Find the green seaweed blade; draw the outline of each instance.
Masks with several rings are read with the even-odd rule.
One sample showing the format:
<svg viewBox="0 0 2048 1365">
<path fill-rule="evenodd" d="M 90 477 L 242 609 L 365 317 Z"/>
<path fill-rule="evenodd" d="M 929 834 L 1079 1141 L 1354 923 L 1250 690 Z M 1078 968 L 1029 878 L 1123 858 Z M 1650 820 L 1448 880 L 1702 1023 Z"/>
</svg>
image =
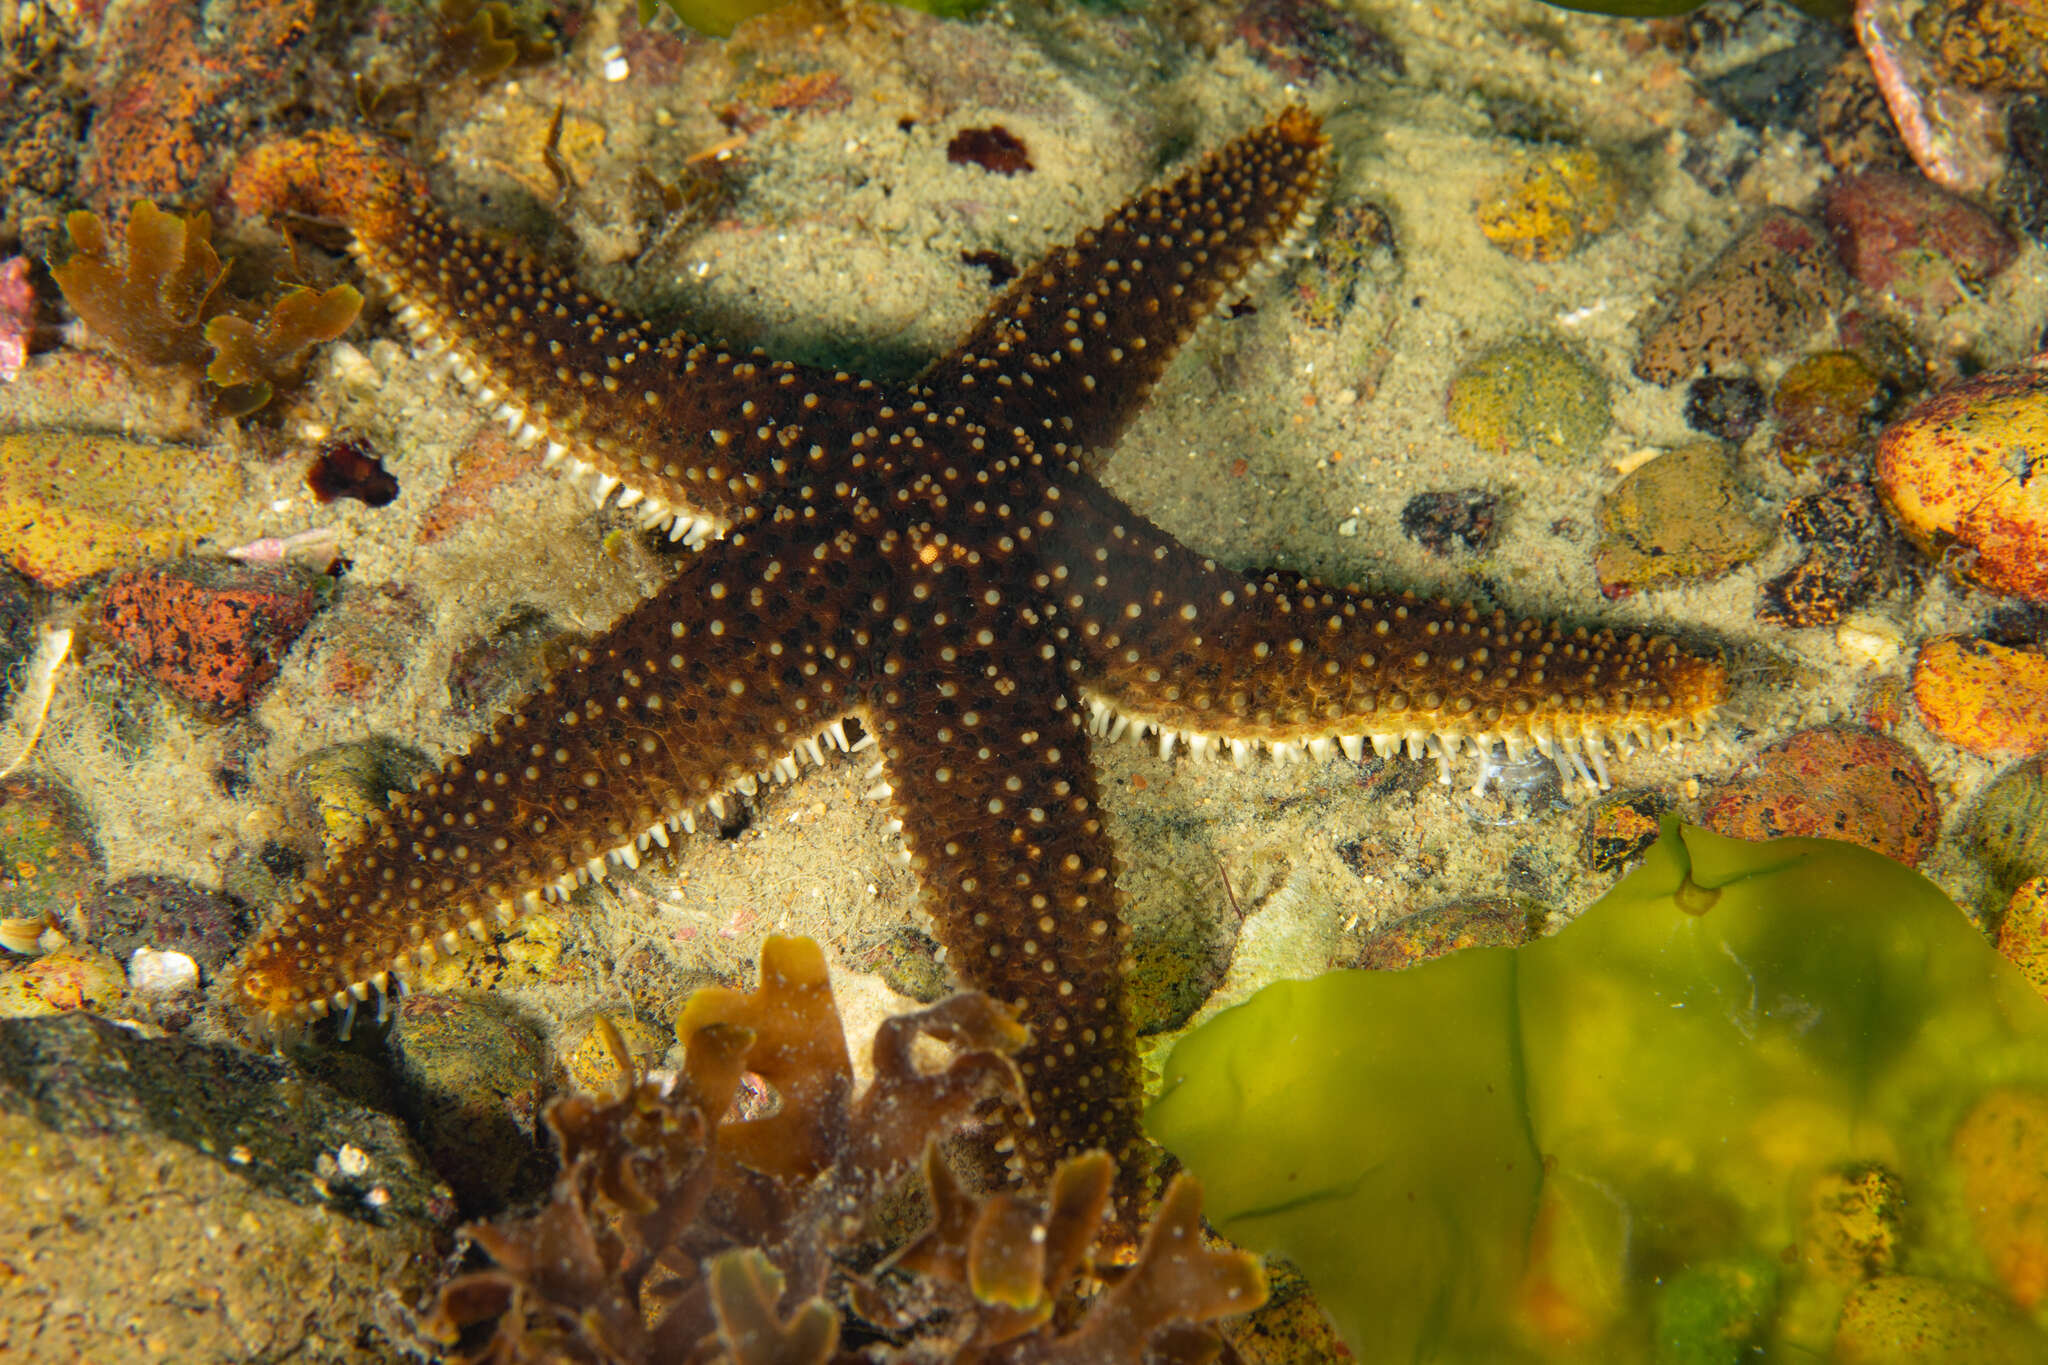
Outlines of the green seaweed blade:
<svg viewBox="0 0 2048 1365">
<path fill-rule="evenodd" d="M 1735 841 L 1671 823 L 1641 867 L 1557 935 L 1520 948 L 1470 950 L 1400 973 L 1343 972 L 1273 986 L 1193 1030 L 1171 1052 L 1147 1129 L 1203 1179 L 1213 1221 L 1233 1240 L 1295 1261 L 1361 1361 L 1681 1360 L 1657 1331 L 1660 1285 L 1748 1266 L 1789 1267 L 1771 1313 L 1725 1329 L 1753 1333 L 1765 1359 L 1825 1359 L 1844 1286 L 1805 1273 L 1797 1255 L 1809 1192 L 1827 1174 L 1875 1164 L 1902 1181 L 1913 1207 L 1912 1273 L 1994 1283 L 1948 1160 L 1949 1139 L 1968 1107 L 1995 1084 L 2048 1088 L 2048 1007 L 1930 882 L 1873 852 L 1826 840 Z"/>
</svg>

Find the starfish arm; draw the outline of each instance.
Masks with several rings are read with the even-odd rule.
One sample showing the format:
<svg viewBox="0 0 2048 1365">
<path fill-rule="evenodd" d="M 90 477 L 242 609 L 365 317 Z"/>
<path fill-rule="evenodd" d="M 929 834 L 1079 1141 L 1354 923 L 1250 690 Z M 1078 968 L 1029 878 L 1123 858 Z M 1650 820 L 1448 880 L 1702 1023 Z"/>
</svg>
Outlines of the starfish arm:
<svg viewBox="0 0 2048 1365">
<path fill-rule="evenodd" d="M 1228 744 L 1240 757 L 1265 744 L 1286 755 L 1300 749 L 1358 755 L 1367 741 L 1384 754 L 1400 745 L 1447 760 L 1465 744 L 1558 752 L 1584 774 L 1603 773 L 1607 741 L 1653 741 L 1702 726 L 1728 690 L 1725 664 L 1661 638 L 1524 619 L 1446 601 L 1328 586 L 1289 572 L 1229 571 L 1195 554 L 1104 491 L 1092 489 L 1057 496 L 1055 528 L 1041 540 L 1041 589 L 1058 613 L 1057 631 L 1099 713 L 1097 723 L 1120 732 L 1128 724 L 1160 730 L 1162 753 L 1185 741 L 1196 752 Z"/>
<path fill-rule="evenodd" d="M 339 221 L 353 233 L 352 250 L 365 273 L 392 297 L 395 313 L 423 349 L 446 353 L 454 373 L 480 404 L 525 443 L 545 441 L 547 455 L 587 480 L 600 506 L 614 494 L 646 523 L 694 544 L 764 509 L 809 454 L 833 443 L 820 432 L 842 429 L 873 404 L 867 381 L 717 348 L 679 332 L 665 334 L 645 320 L 590 295 L 560 271 L 529 253 L 453 222 L 431 204 L 416 173 L 375 142 L 328 132 L 271 145 L 259 155 L 264 165 L 280 168 L 261 189 L 268 206 Z"/>
<path fill-rule="evenodd" d="M 1141 405 L 1169 361 L 1203 318 L 1283 246 L 1306 221 L 1328 176 L 1329 150 L 1318 119 L 1303 109 L 1292 108 L 1214 153 L 1180 177 L 1137 198 L 1069 246 L 1055 251 L 1020 277 L 991 309 L 961 348 L 935 366 L 926 379 L 941 401 L 960 401 L 990 412 L 992 425 L 1017 425 L 1042 444 L 1110 445 Z"/>
<path fill-rule="evenodd" d="M 765 778 L 794 777 L 800 752 L 819 760 L 818 737 L 844 742 L 836 723 L 853 705 L 852 677 L 862 648 L 866 595 L 850 587 L 841 552 L 821 538 L 745 531 L 687 560 L 680 573 L 461 755 L 449 758 L 412 793 L 399 795 L 362 840 L 337 855 L 254 942 L 238 967 L 238 998 L 254 1014 L 289 1020 L 317 1015 L 456 945 L 461 931 L 481 939 L 489 916 L 507 920 L 604 873 L 609 859 L 633 864 L 648 840 L 666 845 L 669 827 L 694 829 L 698 809 L 722 815 L 723 794 Z"/>
<path fill-rule="evenodd" d="M 950 962 L 961 980 L 1009 1005 L 1033 1033 L 1019 1060 L 1033 1121 L 1014 1127 L 1013 1175 L 1042 1186 L 1059 1158 L 1093 1147 L 1109 1151 L 1135 1181 L 1138 1171 L 1140 1090 L 1123 979 L 1124 934 L 1115 901 L 1116 857 L 1102 815 L 1080 698 L 1045 652 L 1015 647 L 1013 622 L 983 596 L 963 611 L 949 604 L 890 645 L 870 715 L 904 840 Z"/>
</svg>

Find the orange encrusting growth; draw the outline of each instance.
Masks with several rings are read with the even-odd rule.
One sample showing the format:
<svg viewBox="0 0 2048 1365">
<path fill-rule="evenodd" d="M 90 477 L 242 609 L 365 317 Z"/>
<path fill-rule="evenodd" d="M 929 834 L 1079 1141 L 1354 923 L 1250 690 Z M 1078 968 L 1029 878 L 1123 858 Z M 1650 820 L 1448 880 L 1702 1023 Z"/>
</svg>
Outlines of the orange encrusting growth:
<svg viewBox="0 0 2048 1365">
<path fill-rule="evenodd" d="M 1082 468 L 1082 444 L 1113 440 L 1191 330 L 1304 226 L 1328 177 L 1329 152 L 1313 115 L 1290 109 L 1132 204 L 1022 276 L 965 343 L 910 386 L 891 386 L 718 351 L 589 299 L 553 270 L 448 223 L 421 199 L 412 176 L 361 143 L 283 144 L 266 155 L 274 201 L 341 217 L 356 231 L 355 253 L 421 339 L 451 353 L 456 375 L 516 431 L 698 550 L 673 580 L 313 879 L 244 957 L 238 987 L 252 1012 L 301 1019 L 363 996 L 416 963 L 604 870 L 766 778 L 790 780 L 856 717 L 874 749 L 875 796 L 890 799 L 950 961 L 962 979 L 1014 1009 L 1033 1037 L 1018 1058 L 1027 1102 L 1013 1112 L 1014 1176 L 1042 1185 L 1064 1154 L 1103 1148 L 1130 1174 L 1141 1171 L 1140 1084 L 1125 987 L 1116 859 L 1093 778 L 1091 731 L 1160 724 L 1201 750 L 1349 753 L 1395 738 L 1445 756 L 1465 742 L 1531 743 L 1602 772 L 1604 739 L 1662 739 L 1702 721 L 1726 688 L 1721 664 L 1666 643 L 1522 622 L 1449 605 L 1323 588 L 1291 575 L 1222 571 L 1133 513 Z M 343 190 L 306 184 L 332 152 Z"/>
</svg>

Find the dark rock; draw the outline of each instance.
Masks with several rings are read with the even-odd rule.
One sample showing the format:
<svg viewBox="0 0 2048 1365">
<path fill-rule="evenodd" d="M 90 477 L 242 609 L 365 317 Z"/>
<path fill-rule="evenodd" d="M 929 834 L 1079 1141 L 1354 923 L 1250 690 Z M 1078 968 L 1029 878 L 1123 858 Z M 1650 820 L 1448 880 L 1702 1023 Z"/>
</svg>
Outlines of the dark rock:
<svg viewBox="0 0 2048 1365">
<path fill-rule="evenodd" d="M 1826 192 L 1824 215 L 1844 266 L 1864 287 L 1893 298 L 1914 313 L 1938 313 L 1977 291 L 2011 264 L 2018 246 L 1990 214 L 1912 172 L 1872 171 L 1837 179 Z"/>
<path fill-rule="evenodd" d="M 539 1121 L 545 1104 L 558 1088 L 558 1069 L 542 1033 L 503 999 L 486 995 L 411 994 L 400 1002 L 390 1037 L 393 1066 L 413 1130 L 435 1166 L 454 1189 L 466 1216 L 484 1216 L 542 1193 L 556 1169 Z"/>
<path fill-rule="evenodd" d="M 1693 429 L 1738 446 L 1752 434 L 1761 421 L 1766 397 L 1761 385 L 1749 376 L 1724 376 L 1706 375 L 1689 384 L 1684 411 L 1685 420 Z"/>
<path fill-rule="evenodd" d="M 1671 800 L 1660 792 L 1636 789 L 1621 789 L 1600 797 L 1587 811 L 1580 835 L 1579 859 L 1590 870 L 1606 873 L 1615 872 L 1636 861 L 1658 839 L 1662 819 L 1674 809 Z"/>
<path fill-rule="evenodd" d="M 193 958 L 206 973 L 215 972 L 254 929 L 257 919 L 250 907 L 232 897 L 206 890 L 174 877 L 137 874 L 103 888 L 84 906 L 86 933 L 95 946 L 125 962 L 138 947 L 182 952 Z"/>
<path fill-rule="evenodd" d="M 120 575 L 102 592 L 99 624 L 147 674 L 168 689 L 214 715 L 242 713 L 274 679 L 289 648 L 323 604 L 325 580 L 289 567 L 192 560 L 167 568 L 134 571 Z"/>
<path fill-rule="evenodd" d="M 983 127 L 962 129 L 949 140 L 946 151 L 948 162 L 955 165 L 974 165 L 995 174 L 1012 176 L 1032 171 L 1034 167 L 1024 142 L 1000 124 Z"/>
<path fill-rule="evenodd" d="M 1401 512 L 1402 532 L 1436 555 L 1448 556 L 1458 548 L 1476 553 L 1490 547 L 1497 532 L 1500 507 L 1498 496 L 1482 488 L 1428 491 L 1410 498 Z"/>
<path fill-rule="evenodd" d="M 0 1021 L 0 1151 L 8 1154 L 11 1193 L 0 1201 L 0 1244 L 8 1247 L 8 1293 L 0 1302 L 0 1340 L 26 1346 L 23 1360 L 109 1361 L 134 1359 L 143 1342 L 158 1358 L 205 1365 L 289 1359 L 368 1364 L 396 1359 L 399 1347 L 379 1327 L 386 1295 L 415 1298 L 431 1284 L 455 1205 L 393 1118 L 355 1105 L 275 1058 L 173 1038 L 154 1038 L 85 1014 Z"/>
<path fill-rule="evenodd" d="M 1633 369 L 1638 378 L 1667 387 L 1704 366 L 1713 369 L 1751 362 L 1776 354 L 1823 324 L 1847 292 L 1826 236 L 1808 220 L 1781 210 L 1770 210 L 1757 219 L 1645 326 Z"/>
<path fill-rule="evenodd" d="M 1897 540 L 1882 512 L 1874 487 L 1855 481 L 1792 500 L 1783 515 L 1784 528 L 1807 547 L 1807 554 L 1792 569 L 1762 585 L 1756 619 L 1766 623 L 1794 627 L 1830 626 L 1871 596 L 1894 573 L 1898 555 Z"/>
</svg>

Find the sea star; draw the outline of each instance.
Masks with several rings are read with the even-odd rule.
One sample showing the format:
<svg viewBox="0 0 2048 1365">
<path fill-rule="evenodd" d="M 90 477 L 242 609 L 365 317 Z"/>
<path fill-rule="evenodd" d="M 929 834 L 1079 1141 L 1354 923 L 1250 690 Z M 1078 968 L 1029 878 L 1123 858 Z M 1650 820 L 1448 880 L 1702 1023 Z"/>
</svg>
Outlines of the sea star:
<svg viewBox="0 0 2048 1365">
<path fill-rule="evenodd" d="M 415 173 L 395 156 L 335 133 L 275 145 L 255 163 L 274 204 L 346 222 L 360 263 L 421 341 L 453 352 L 455 372 L 516 431 L 697 551 L 668 582 L 489 732 L 401 798 L 363 841 L 316 874 L 243 957 L 236 991 L 252 1013 L 301 1020 L 347 1004 L 459 942 L 602 874 L 764 778 L 792 779 L 857 717 L 954 971 L 1015 1009 L 1034 1037 L 1022 1060 L 1030 1111 L 1015 1116 L 1012 1174 L 1035 1183 L 1062 1154 L 1093 1147 L 1133 1156 L 1140 1090 L 1124 984 L 1116 866 L 1090 761 L 1091 733 L 1155 733 L 1161 750 L 1360 757 L 1364 744 L 1418 755 L 1531 746 L 1604 776 L 1605 742 L 1659 741 L 1703 723 L 1726 689 L 1723 664 L 1667 641 L 1525 621 L 1468 606 L 1326 586 L 1291 573 L 1229 571 L 1187 549 L 1089 476 L 1080 453 L 1113 442 L 1191 330 L 1306 224 L 1328 175 L 1329 151 L 1315 116 L 1290 108 L 1050 255 L 1006 290 L 963 344 L 904 386 L 721 351 L 588 298 L 554 270 L 453 225 L 428 203 Z"/>
</svg>

